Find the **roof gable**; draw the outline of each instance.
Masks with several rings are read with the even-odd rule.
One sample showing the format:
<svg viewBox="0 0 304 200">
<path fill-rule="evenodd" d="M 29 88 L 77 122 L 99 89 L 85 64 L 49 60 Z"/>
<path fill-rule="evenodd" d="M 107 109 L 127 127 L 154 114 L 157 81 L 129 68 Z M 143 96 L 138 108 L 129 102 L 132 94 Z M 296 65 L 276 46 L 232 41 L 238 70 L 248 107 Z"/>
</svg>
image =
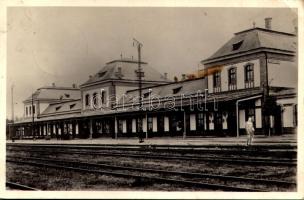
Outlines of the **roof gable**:
<svg viewBox="0 0 304 200">
<path fill-rule="evenodd" d="M 296 50 L 296 39 L 295 35 L 266 29 L 258 28 L 251 29 L 236 33 L 233 37 L 220 48 L 211 56 L 203 61 L 201 62 L 206 63 L 211 62 L 216 59 L 220 59 L 220 58 L 245 52 L 248 52 L 252 50 L 256 50 L 262 48 L 280 50 L 278 51 L 294 53 Z M 238 45 L 236 44 L 240 44 L 238 48 L 233 48 Z"/>
<path fill-rule="evenodd" d="M 44 88 L 39 88 L 33 95 L 33 99 L 36 100 L 71 100 L 80 99 L 80 91 L 79 89 L 71 88 L 66 88 L 48 87 L 42 87 Z M 26 101 L 31 101 L 32 97 L 32 95 L 25 100 Z"/>
<path fill-rule="evenodd" d="M 142 91 L 143 96 L 143 100 L 154 97 L 158 98 L 169 97 L 185 95 L 185 96 L 194 94 L 199 93 L 197 92 L 203 93 L 207 87 L 206 86 L 206 82 L 204 78 L 197 78 L 199 79 L 195 79 L 177 82 L 161 85 L 151 87 L 143 88 Z M 139 90 L 137 89 L 135 90 L 131 90 L 127 92 L 125 96 L 121 99 L 120 98 L 120 103 L 130 103 L 138 100 Z M 149 94 L 146 97 L 145 94 Z"/>
<path fill-rule="evenodd" d="M 78 111 L 81 109 L 81 100 L 73 100 L 75 101 L 70 101 L 59 103 L 50 104 L 41 114 L 42 116 L 54 114 L 61 113 L 69 112 Z"/>
<path fill-rule="evenodd" d="M 137 74 L 136 71 L 138 68 L 138 62 L 139 61 L 122 59 L 123 60 L 116 60 L 109 62 L 99 71 L 93 76 L 90 77 L 82 86 L 101 81 L 110 80 L 138 80 Z M 144 77 L 141 79 L 144 81 L 149 81 L 170 82 L 170 81 L 152 67 L 148 66 L 148 64 L 144 62 L 141 62 L 142 71 L 144 72 Z"/>
</svg>

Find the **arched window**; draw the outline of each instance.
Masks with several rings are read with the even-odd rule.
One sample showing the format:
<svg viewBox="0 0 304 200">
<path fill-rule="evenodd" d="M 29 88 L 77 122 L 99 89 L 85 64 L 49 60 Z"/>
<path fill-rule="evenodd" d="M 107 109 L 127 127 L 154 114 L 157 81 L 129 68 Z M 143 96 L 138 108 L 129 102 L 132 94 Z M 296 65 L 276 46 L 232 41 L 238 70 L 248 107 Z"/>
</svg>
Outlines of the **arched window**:
<svg viewBox="0 0 304 200">
<path fill-rule="evenodd" d="M 106 102 L 106 91 L 102 90 L 101 93 L 101 98 L 102 104 L 105 104 Z"/>
<path fill-rule="evenodd" d="M 85 105 L 88 106 L 90 105 L 89 101 L 90 97 L 89 93 L 88 95 L 87 93 L 85 96 Z"/>
<path fill-rule="evenodd" d="M 228 71 L 228 86 L 229 90 L 236 90 L 237 86 L 236 88 L 236 69 L 234 66 L 232 69 L 231 67 Z"/>
<path fill-rule="evenodd" d="M 213 76 L 213 82 L 214 92 L 220 92 L 221 90 L 221 73 L 222 72 L 218 71 L 214 73 Z"/>
<path fill-rule="evenodd" d="M 244 77 L 245 81 L 245 88 L 250 88 L 254 87 L 254 65 L 251 63 L 247 64 L 244 67 L 245 79 Z"/>
<path fill-rule="evenodd" d="M 97 93 L 93 93 L 93 105 L 96 106 L 97 106 L 98 101 L 97 97 Z"/>
</svg>

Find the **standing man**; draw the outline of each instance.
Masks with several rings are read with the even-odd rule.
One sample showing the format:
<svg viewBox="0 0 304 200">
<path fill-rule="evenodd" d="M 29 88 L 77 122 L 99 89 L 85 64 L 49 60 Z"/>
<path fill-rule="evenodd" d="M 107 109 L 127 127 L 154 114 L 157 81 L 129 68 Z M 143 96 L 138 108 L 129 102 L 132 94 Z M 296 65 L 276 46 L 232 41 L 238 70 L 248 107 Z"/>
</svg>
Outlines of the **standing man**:
<svg viewBox="0 0 304 200">
<path fill-rule="evenodd" d="M 255 132 L 253 125 L 252 119 L 253 118 L 249 117 L 247 122 L 246 123 L 245 127 L 247 135 L 247 146 L 252 144 L 253 139 L 254 135 L 254 130 Z"/>
</svg>

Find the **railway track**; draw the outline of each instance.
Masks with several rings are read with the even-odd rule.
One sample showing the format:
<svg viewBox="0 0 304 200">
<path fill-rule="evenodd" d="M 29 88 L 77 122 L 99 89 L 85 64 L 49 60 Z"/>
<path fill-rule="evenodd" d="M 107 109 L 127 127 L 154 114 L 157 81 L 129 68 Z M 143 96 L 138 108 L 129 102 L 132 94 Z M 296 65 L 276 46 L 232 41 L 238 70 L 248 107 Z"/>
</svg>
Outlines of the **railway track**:
<svg viewBox="0 0 304 200">
<path fill-rule="evenodd" d="M 31 187 L 17 183 L 7 181 L 6 183 L 6 187 L 9 189 L 19 190 L 34 191 L 39 191 L 39 189 Z"/>
<path fill-rule="evenodd" d="M 266 191 L 256 186 L 263 184 L 265 186 L 261 188 L 268 188 L 272 186 L 294 188 L 297 183 L 275 180 L 258 179 L 232 176 L 227 176 L 208 174 L 195 173 L 163 170 L 121 166 L 117 165 L 102 164 L 62 160 L 46 159 L 30 157 L 8 157 L 7 162 L 23 164 L 39 167 L 45 167 L 82 172 L 103 174 L 125 178 L 133 178 L 137 182 L 167 183 L 216 190 L 233 191 L 252 191 L 259 192 Z M 241 183 L 251 183 L 251 187 L 239 187 L 234 184 L 234 187 L 232 182 Z"/>
<path fill-rule="evenodd" d="M 67 148 L 73 147 L 82 148 L 80 147 L 89 148 L 108 148 L 112 147 L 127 148 L 143 148 L 164 149 L 172 149 L 176 148 L 181 149 L 189 149 L 210 148 L 219 148 L 223 149 L 227 148 L 232 149 L 248 149 L 248 146 L 242 145 L 220 144 L 216 144 L 194 145 L 179 145 L 175 144 L 169 145 L 156 144 L 158 145 L 152 144 L 137 144 L 139 145 L 133 144 L 69 144 L 39 143 L 7 143 L 7 146 L 40 146 L 47 147 L 45 146 L 56 147 L 69 147 Z M 287 149 L 296 149 L 296 143 L 284 144 L 278 144 L 266 145 L 268 144 L 272 142 L 266 142 L 265 145 L 261 144 L 256 144 L 249 147 L 252 149 L 282 149 L 280 150 Z"/>
<path fill-rule="evenodd" d="M 283 146 L 250 146 L 250 147 L 238 145 L 233 145 L 229 146 L 225 145 L 203 145 L 205 146 L 191 145 L 188 146 L 184 145 L 103 145 L 87 145 L 80 144 L 76 145 L 66 144 L 6 144 L 7 148 L 40 148 L 47 149 L 45 148 L 59 149 L 77 149 L 105 150 L 132 151 L 142 151 L 176 153 L 192 153 L 196 154 L 203 153 L 233 154 L 242 155 L 264 156 L 291 157 L 295 158 L 297 152 L 296 147 L 291 145 Z"/>
<path fill-rule="evenodd" d="M 152 159 L 169 160 L 185 160 L 189 161 L 208 162 L 219 162 L 233 164 L 257 165 L 278 166 L 297 166 L 297 159 L 282 159 L 284 158 L 279 159 L 259 158 L 240 158 L 232 157 L 212 156 L 190 155 L 160 155 L 148 153 L 141 153 L 143 152 L 135 153 L 105 152 L 92 152 L 92 150 L 75 151 L 70 149 L 68 150 L 57 150 L 51 149 L 45 148 L 47 149 L 36 150 L 28 149 L 27 152 L 31 152 L 41 154 L 68 154 L 91 155 L 97 156 L 118 157 L 123 157 Z M 25 151 L 22 149 L 9 149 L 9 151 Z"/>
</svg>

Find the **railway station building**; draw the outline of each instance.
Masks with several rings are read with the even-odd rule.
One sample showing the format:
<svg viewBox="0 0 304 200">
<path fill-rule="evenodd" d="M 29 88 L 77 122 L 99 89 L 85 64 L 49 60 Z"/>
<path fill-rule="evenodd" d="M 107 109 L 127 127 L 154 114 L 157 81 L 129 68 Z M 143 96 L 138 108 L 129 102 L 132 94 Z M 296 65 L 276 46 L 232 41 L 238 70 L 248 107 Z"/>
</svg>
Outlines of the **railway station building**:
<svg viewBox="0 0 304 200">
<path fill-rule="evenodd" d="M 8 137 L 23 138 L 27 137 L 68 139 L 73 138 L 89 138 L 110 137 L 114 138 L 127 137 L 138 137 L 141 133 L 147 138 L 153 137 L 172 136 L 186 137 L 191 136 L 229 136 L 236 137 L 245 134 L 245 123 L 248 117 L 253 117 L 256 134 L 270 135 L 291 134 L 296 132 L 297 124 L 297 35 L 293 33 L 280 32 L 271 29 L 271 21 L 267 18 L 265 28 L 255 27 L 235 33 L 227 42 L 208 58 L 203 58 L 201 62 L 205 68 L 194 75 L 184 76 L 181 81 L 172 81 L 168 79 L 166 74 L 161 74 L 145 62 L 141 62 L 142 70 L 142 90 L 138 90 L 138 61 L 131 59 L 120 59 L 109 62 L 98 72 L 79 87 L 64 88 L 55 86 L 41 88 L 24 101 L 25 109 L 24 119 L 9 125 L 12 131 Z"/>
</svg>

